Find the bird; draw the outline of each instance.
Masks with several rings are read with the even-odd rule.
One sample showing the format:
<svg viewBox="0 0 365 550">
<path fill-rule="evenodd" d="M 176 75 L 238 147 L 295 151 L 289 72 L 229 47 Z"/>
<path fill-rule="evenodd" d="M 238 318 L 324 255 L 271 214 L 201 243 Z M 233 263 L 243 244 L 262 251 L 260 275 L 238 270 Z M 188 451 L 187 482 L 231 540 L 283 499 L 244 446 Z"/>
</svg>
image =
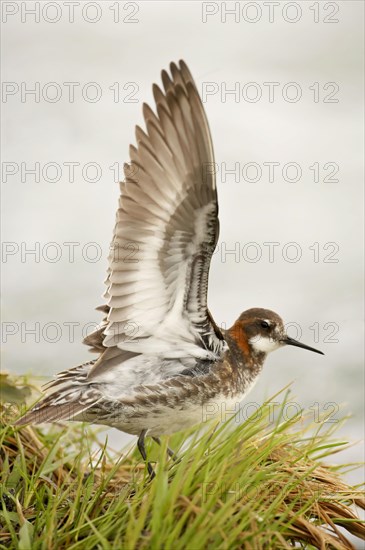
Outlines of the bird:
<svg viewBox="0 0 365 550">
<path fill-rule="evenodd" d="M 120 194 L 112 242 L 110 249 L 106 282 L 105 304 L 97 308 L 105 314 L 102 323 L 83 340 L 97 355 L 96 359 L 59 373 L 45 388 L 46 395 L 15 423 L 19 425 L 68 420 L 81 421 L 113 427 L 138 437 L 137 446 L 152 478 L 156 473 L 147 458 L 145 439 L 148 435 L 160 444 L 159 438 L 202 423 L 209 409 L 218 418 L 223 409 L 241 402 L 257 380 L 268 353 L 285 346 L 294 346 L 322 354 L 322 352 L 293 339 L 286 334 L 283 321 L 275 312 L 262 308 L 252 308 L 243 312 L 229 329 L 220 328 L 211 315 L 207 303 L 208 278 L 211 260 L 219 236 L 218 204 L 212 141 L 205 110 L 196 85 L 186 62 L 170 63 L 170 72 L 162 70 L 162 88 L 153 84 L 155 110 L 143 103 L 145 130 L 136 126 L 136 146 L 131 145 L 129 151 L 130 161 L 124 165 L 124 179 L 120 184 Z"/>
</svg>

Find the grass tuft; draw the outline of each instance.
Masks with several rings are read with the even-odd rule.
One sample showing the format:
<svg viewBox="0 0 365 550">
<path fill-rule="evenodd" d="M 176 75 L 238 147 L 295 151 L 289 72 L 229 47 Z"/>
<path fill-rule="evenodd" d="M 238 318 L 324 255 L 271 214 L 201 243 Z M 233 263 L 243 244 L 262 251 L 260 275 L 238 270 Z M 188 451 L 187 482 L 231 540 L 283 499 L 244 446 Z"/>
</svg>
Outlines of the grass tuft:
<svg viewBox="0 0 365 550">
<path fill-rule="evenodd" d="M 324 459 L 346 446 L 344 442 L 334 440 L 335 425 L 326 423 L 324 418 L 311 423 L 310 412 L 303 411 L 288 419 L 282 412 L 289 398 L 287 393 L 283 398 L 281 408 L 273 415 L 273 401 L 266 402 L 242 423 L 236 423 L 234 417 L 224 424 L 209 427 L 203 433 L 196 430 L 174 435 L 160 447 L 148 441 L 149 458 L 156 460 L 156 478 L 150 482 L 144 465 L 135 449 L 117 455 L 98 440 L 97 430 L 79 424 L 53 425 L 49 428 L 12 428 L 13 407 L 3 404 L 0 434 L 0 492 L 1 500 L 0 523 L 0 548 L 39 549 L 141 549 L 148 548 L 201 549 L 209 547 L 227 549 L 245 549 L 332 548 L 338 550 L 354 548 L 347 533 L 365 539 L 365 529 L 356 512 L 356 507 L 365 508 L 364 496 L 359 487 L 351 487 L 340 478 L 352 465 L 334 466 L 323 463 Z M 167 442 L 177 453 L 180 459 L 175 463 L 166 456 Z"/>
</svg>

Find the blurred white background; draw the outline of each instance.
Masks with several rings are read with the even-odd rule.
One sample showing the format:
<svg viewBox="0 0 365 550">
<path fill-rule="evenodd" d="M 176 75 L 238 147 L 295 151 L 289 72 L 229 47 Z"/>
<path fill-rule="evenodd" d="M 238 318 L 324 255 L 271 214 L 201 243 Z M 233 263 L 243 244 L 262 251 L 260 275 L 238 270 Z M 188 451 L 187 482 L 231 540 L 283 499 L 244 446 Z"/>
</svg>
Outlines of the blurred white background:
<svg viewBox="0 0 365 550">
<path fill-rule="evenodd" d="M 102 318 L 93 308 L 100 304 L 118 195 L 113 167 L 128 160 L 128 144 L 134 141 L 134 125 L 142 122 L 142 101 L 152 102 L 151 86 L 171 61 L 186 60 L 200 90 L 205 92 L 205 105 L 213 137 L 218 173 L 221 230 L 220 245 L 211 265 L 209 306 L 217 322 L 229 327 L 242 310 L 255 306 L 273 309 L 292 325 L 288 333 L 325 352 L 325 357 L 294 348 L 279 351 L 268 358 L 263 374 L 248 400 L 259 403 L 292 381 L 293 399 L 301 406 L 313 406 L 323 412 L 332 402 L 353 416 L 341 433 L 344 438 L 354 441 L 362 438 L 364 409 L 362 240 L 363 118 L 363 2 L 325 2 L 282 2 L 277 6 L 264 2 L 181 2 L 75 3 L 73 19 L 70 23 L 71 6 L 64 2 L 40 3 L 36 16 L 28 12 L 37 8 L 35 2 L 2 2 L 3 148 L 2 214 L 3 218 L 3 336 L 2 367 L 5 371 L 49 375 L 90 359 L 87 348 L 81 344 L 83 327 Z M 347 451 L 345 460 L 363 460 L 362 443 Z M 275 243 L 273 262 L 269 260 L 269 246 L 262 243 Z M 268 163 L 278 163 L 271 182 Z M 39 181 L 27 170 L 34 169 L 38 162 Z M 120 445 L 120 434 L 113 436 L 114 446 Z M 236 166 L 240 174 L 223 174 Z M 72 182 L 69 163 L 76 163 Z M 39 98 L 25 91 L 39 89 Z M 234 88 L 239 95 L 223 93 Z M 98 171 L 87 163 L 97 163 Z M 73 86 L 74 102 L 69 100 Z"/>
</svg>

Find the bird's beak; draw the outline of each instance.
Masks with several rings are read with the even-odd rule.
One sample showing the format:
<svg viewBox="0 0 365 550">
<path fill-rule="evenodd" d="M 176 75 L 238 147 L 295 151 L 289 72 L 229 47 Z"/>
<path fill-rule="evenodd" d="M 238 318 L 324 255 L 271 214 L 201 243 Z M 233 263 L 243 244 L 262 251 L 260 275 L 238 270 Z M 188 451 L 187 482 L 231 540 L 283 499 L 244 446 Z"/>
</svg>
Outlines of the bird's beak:
<svg viewBox="0 0 365 550">
<path fill-rule="evenodd" d="M 282 343 L 289 345 L 298 347 L 314 352 L 324 355 L 324 353 L 318 350 L 304 344 L 288 336 L 286 336 L 282 339 Z"/>
</svg>

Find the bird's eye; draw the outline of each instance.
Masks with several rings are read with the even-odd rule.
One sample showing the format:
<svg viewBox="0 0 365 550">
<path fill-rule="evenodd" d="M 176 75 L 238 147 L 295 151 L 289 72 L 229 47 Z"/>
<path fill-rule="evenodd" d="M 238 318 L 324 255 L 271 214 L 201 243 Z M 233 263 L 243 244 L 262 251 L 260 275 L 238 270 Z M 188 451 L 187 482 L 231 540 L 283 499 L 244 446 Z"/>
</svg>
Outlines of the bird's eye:
<svg viewBox="0 0 365 550">
<path fill-rule="evenodd" d="M 260 322 L 261 327 L 265 329 L 269 329 L 270 327 L 269 323 L 266 321 L 261 321 L 261 324 Z"/>
</svg>

